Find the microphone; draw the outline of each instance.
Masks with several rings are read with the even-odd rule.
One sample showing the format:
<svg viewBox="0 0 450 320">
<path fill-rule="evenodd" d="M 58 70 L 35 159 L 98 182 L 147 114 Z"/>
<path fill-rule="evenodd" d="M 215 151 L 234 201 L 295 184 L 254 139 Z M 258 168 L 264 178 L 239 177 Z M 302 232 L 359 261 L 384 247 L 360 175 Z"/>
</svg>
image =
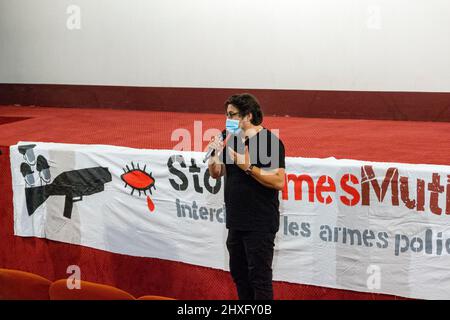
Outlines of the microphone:
<svg viewBox="0 0 450 320">
<path fill-rule="evenodd" d="M 204 157 L 203 162 L 204 164 L 210 157 L 214 156 L 215 152 L 215 149 L 210 147 L 207 151 Z M 220 136 L 218 137 L 222 140 L 219 141 L 224 141 L 226 138 L 227 134 L 227 130 L 226 129 L 222 131 Z"/>
</svg>

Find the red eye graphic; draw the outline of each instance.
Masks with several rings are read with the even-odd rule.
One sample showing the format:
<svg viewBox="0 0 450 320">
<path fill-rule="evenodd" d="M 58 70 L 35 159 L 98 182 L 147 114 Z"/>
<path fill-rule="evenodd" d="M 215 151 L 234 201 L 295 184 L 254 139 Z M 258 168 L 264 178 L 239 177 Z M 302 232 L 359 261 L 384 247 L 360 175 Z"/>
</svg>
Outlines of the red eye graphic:
<svg viewBox="0 0 450 320">
<path fill-rule="evenodd" d="M 147 173 L 145 170 L 146 168 L 146 164 L 141 170 L 138 163 L 136 169 L 132 161 L 131 163 L 132 167 L 132 170 L 126 165 L 126 171 L 123 167 L 124 172 L 125 173 L 121 175 L 121 179 L 125 182 L 125 189 L 128 185 L 132 188 L 131 195 L 133 194 L 136 189 L 139 193 L 140 197 L 142 191 L 147 197 L 147 204 L 150 211 L 153 211 L 155 207 L 153 202 L 150 197 L 146 192 L 149 191 L 150 195 L 152 192 L 151 188 L 156 189 L 155 185 L 155 181 L 151 173 Z"/>
</svg>

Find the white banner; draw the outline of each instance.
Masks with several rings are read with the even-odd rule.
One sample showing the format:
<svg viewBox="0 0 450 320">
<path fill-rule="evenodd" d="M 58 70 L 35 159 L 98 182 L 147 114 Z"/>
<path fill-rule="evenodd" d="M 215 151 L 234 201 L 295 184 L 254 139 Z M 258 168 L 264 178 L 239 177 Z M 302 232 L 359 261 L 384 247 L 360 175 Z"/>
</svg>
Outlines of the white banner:
<svg viewBox="0 0 450 320">
<path fill-rule="evenodd" d="M 275 280 L 367 292 L 383 293 L 415 298 L 450 299 L 450 166 L 399 164 L 336 159 L 286 158 L 286 187 L 280 194 L 280 229 L 277 235 L 273 268 Z M 27 142 L 10 147 L 14 209 L 14 223 L 15 235 L 40 237 L 135 256 L 151 257 L 228 270 L 228 255 L 225 245 L 227 231 L 225 227 L 226 213 L 223 200 L 223 180 L 210 179 L 207 167 L 202 161 L 203 153 L 168 150 L 149 150 L 101 145 L 85 145 Z"/>
</svg>

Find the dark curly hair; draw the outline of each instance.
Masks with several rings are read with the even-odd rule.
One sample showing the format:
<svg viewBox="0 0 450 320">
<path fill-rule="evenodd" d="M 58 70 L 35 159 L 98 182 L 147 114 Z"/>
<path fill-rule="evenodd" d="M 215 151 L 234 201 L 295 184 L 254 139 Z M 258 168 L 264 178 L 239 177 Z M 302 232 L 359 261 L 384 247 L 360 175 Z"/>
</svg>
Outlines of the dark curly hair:
<svg viewBox="0 0 450 320">
<path fill-rule="evenodd" d="M 224 103 L 225 109 L 230 104 L 237 108 L 241 117 L 243 117 L 251 113 L 252 117 L 251 123 L 254 125 L 260 125 L 263 120 L 263 113 L 261 109 L 260 105 L 257 99 L 252 95 L 248 93 L 244 93 L 242 94 L 238 94 L 230 96 Z"/>
</svg>

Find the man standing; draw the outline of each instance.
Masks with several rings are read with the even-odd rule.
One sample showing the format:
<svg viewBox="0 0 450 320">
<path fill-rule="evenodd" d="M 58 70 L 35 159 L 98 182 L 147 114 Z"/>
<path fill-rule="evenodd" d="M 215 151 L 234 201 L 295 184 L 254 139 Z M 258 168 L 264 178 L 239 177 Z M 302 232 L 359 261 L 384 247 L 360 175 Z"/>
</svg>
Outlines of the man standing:
<svg viewBox="0 0 450 320">
<path fill-rule="evenodd" d="M 226 226 L 229 230 L 226 244 L 228 249 L 230 258 L 229 263 L 231 274 L 236 286 L 239 299 L 244 300 L 254 300 L 273 299 L 272 274 L 272 264 L 274 252 L 274 240 L 279 227 L 279 190 L 283 189 L 285 181 L 285 153 L 284 146 L 277 136 L 262 126 L 263 114 L 257 99 L 249 94 L 232 95 L 225 103 L 227 122 L 227 128 L 235 127 L 236 129 L 226 143 L 226 149 L 220 140 L 214 138 L 208 146 L 215 149 L 215 153 L 210 159 L 208 165 L 210 176 L 217 179 L 225 175 L 225 188 Z"/>
</svg>

